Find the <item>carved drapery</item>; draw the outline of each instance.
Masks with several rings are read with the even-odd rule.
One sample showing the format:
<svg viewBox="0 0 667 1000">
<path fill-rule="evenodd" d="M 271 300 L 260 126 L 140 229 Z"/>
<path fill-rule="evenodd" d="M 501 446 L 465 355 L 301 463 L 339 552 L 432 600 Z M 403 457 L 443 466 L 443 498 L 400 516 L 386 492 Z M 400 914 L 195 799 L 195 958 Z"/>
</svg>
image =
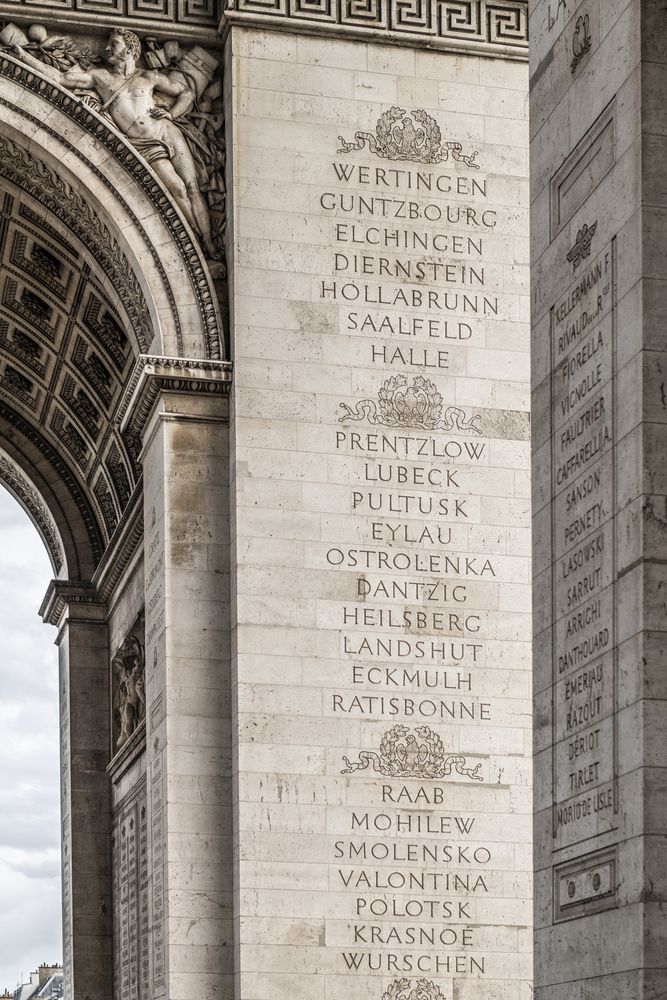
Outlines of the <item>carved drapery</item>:
<svg viewBox="0 0 667 1000">
<path fill-rule="evenodd" d="M 145 682 L 144 620 L 141 615 L 111 659 L 112 711 L 112 754 L 117 753 L 128 743 L 144 722 L 146 717 Z"/>
</svg>

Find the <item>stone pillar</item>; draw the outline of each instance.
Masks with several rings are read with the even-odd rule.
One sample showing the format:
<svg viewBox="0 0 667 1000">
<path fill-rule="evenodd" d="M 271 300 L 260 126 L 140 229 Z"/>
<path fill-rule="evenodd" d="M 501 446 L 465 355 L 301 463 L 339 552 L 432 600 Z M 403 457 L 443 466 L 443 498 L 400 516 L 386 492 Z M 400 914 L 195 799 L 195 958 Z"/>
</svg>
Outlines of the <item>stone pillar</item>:
<svg viewBox="0 0 667 1000">
<path fill-rule="evenodd" d="M 84 1000 L 112 1000 L 112 925 L 109 779 L 106 772 L 110 751 L 109 675 L 108 640 L 104 606 L 96 602 L 94 589 L 90 585 L 53 581 L 41 612 L 46 622 L 58 625 L 61 743 L 61 786 L 63 893 L 63 952 L 66 996 Z"/>
<path fill-rule="evenodd" d="M 232 24 L 226 51 L 232 260 L 231 293 L 234 372 L 231 418 L 235 793 L 237 999 L 242 1000 L 408 1000 L 529 1000 L 531 975 L 530 600 L 527 66 L 496 51 L 431 51 L 351 37 L 338 25 L 316 37 L 298 32 L 298 18 L 272 33 L 256 12 L 254 27 Z"/>
<path fill-rule="evenodd" d="M 664 912 L 667 890 L 663 853 L 667 800 L 665 786 L 667 711 L 664 660 L 667 535 L 665 455 L 667 451 L 664 380 L 667 306 L 667 196 L 665 187 L 667 80 L 667 7 L 657 2 L 604 3 L 542 0 L 531 7 L 531 118 L 535 643 L 535 1000 L 636 1000 L 667 996 Z"/>
<path fill-rule="evenodd" d="M 143 437 L 146 678 L 147 729 L 146 734 L 148 811 L 151 836 L 151 907 L 152 911 L 151 998 L 223 1000 L 232 996 L 231 736 L 230 717 L 228 554 L 229 531 L 226 392 L 229 365 L 150 358 L 140 360 L 124 427 Z"/>
</svg>

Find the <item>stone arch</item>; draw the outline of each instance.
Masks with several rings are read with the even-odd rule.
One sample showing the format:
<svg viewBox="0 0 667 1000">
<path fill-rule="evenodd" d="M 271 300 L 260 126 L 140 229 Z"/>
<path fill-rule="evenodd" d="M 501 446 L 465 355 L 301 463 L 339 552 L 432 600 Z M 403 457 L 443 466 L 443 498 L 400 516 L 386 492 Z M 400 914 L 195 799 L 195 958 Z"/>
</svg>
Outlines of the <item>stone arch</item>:
<svg viewBox="0 0 667 1000">
<path fill-rule="evenodd" d="M 165 392 L 182 402 L 188 392 L 223 396 L 230 386 L 217 286 L 196 237 L 147 163 L 107 121 L 81 99 L 6 53 L 0 53 L 0 479 L 30 514 L 49 550 L 55 572 L 39 613 L 58 630 L 61 718 L 64 962 L 67 994 L 109 1000 L 112 994 L 113 909 L 112 852 L 114 823 L 125 815 L 117 784 L 144 752 L 145 727 L 121 748 L 114 730 L 119 689 L 113 666 L 130 633 L 143 643 L 144 584 L 143 559 L 144 474 L 142 437 Z M 199 430 L 209 400 L 195 403 L 192 425 Z M 161 470 L 153 475 L 152 489 L 159 490 Z M 154 806 L 143 801 L 141 817 Z"/>
<path fill-rule="evenodd" d="M 0 431 L 6 452 L 23 471 L 49 508 L 62 538 L 69 579 L 90 579 L 140 485 L 139 440 L 131 431 L 119 432 L 119 407 L 142 356 L 219 360 L 225 355 L 222 323 L 214 283 L 196 239 L 153 172 L 120 133 L 79 98 L 5 53 L 0 56 L 0 189 L 2 201 L 2 304 L 0 308 Z"/>
<path fill-rule="evenodd" d="M 64 548 L 58 528 L 49 508 L 35 486 L 21 470 L 20 466 L 6 455 L 0 452 L 0 480 L 29 516 L 41 537 L 49 556 L 54 574 L 57 576 L 66 568 Z"/>
<path fill-rule="evenodd" d="M 212 279 L 196 239 L 156 176 L 127 140 L 83 100 L 4 53 L 0 57 L 0 133 L 5 141 L 0 154 L 0 170 L 4 176 L 18 166 L 26 182 L 44 183 L 43 196 L 61 200 L 58 212 L 66 220 L 68 213 L 81 212 L 79 231 L 90 251 L 101 260 L 109 240 L 106 230 L 114 234 L 116 246 L 106 248 L 106 262 L 114 264 L 112 251 L 123 256 L 145 299 L 148 316 L 135 315 L 142 349 L 159 355 L 220 360 L 225 356 L 222 324 Z"/>
</svg>

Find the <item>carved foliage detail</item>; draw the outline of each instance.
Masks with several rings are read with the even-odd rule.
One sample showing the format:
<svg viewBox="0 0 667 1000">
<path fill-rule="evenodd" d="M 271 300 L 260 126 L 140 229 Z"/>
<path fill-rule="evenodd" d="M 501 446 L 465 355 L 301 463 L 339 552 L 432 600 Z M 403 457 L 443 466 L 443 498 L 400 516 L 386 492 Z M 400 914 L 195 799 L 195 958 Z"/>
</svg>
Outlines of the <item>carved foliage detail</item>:
<svg viewBox="0 0 667 1000">
<path fill-rule="evenodd" d="M 589 14 L 578 16 L 575 27 L 572 44 L 573 57 L 571 63 L 571 73 L 574 74 L 579 64 L 585 55 L 590 51 L 592 43 L 592 39 L 589 28 Z"/>
<path fill-rule="evenodd" d="M 453 771 L 472 780 L 484 781 L 478 773 L 481 767 L 480 762 L 473 767 L 467 764 L 467 758 L 463 755 L 446 754 L 442 740 L 426 725 L 416 727 L 413 734 L 407 726 L 397 724 L 382 737 L 379 753 L 360 750 L 357 761 L 351 761 L 347 756 L 343 756 L 346 767 L 342 769 L 341 774 L 370 770 L 387 776 L 412 777 L 424 779 L 450 776 Z"/>
<path fill-rule="evenodd" d="M 423 163 L 439 163 L 451 159 L 465 163 L 469 168 L 480 169 L 476 161 L 477 151 L 464 155 L 462 144 L 457 141 L 443 141 L 439 125 L 425 110 L 417 109 L 408 114 L 405 110 L 394 105 L 377 120 L 375 135 L 361 131 L 355 132 L 354 141 L 347 141 L 340 135 L 338 154 L 344 154 L 367 147 L 370 151 L 378 156 L 393 160 L 413 161 Z"/>
<path fill-rule="evenodd" d="M 590 256 L 591 252 L 591 244 L 597 228 L 597 219 L 590 227 L 586 223 L 578 230 L 575 242 L 567 254 L 567 260 L 573 264 L 573 268 L 575 271 L 583 259 Z"/>
<path fill-rule="evenodd" d="M 357 402 L 354 408 L 343 402 L 339 405 L 344 411 L 338 422 L 366 420 L 369 424 L 397 427 L 409 427 L 434 430 L 457 431 L 480 434 L 481 430 L 478 423 L 481 417 L 477 414 L 470 415 L 464 410 L 455 406 L 444 407 L 443 399 L 433 382 L 421 376 L 413 376 L 410 387 L 406 375 L 398 375 L 387 378 L 379 391 L 377 400 L 365 399 Z"/>
<path fill-rule="evenodd" d="M 434 983 L 423 978 L 416 981 L 413 988 L 413 982 L 405 978 L 394 981 L 382 995 L 382 1000 L 446 1000 L 440 989 Z"/>
</svg>

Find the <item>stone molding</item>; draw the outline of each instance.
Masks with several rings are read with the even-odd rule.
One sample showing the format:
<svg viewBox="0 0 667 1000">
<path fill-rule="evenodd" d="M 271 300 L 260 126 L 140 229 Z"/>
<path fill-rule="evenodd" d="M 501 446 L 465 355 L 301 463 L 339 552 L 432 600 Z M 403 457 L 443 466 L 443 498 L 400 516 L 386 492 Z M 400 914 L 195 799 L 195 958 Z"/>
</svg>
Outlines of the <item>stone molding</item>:
<svg viewBox="0 0 667 1000">
<path fill-rule="evenodd" d="M 223 32 L 233 24 L 242 24 L 271 29 L 342 35 L 378 42 L 386 42 L 526 61 L 528 57 L 528 0 L 229 0 L 229 4 L 223 15 L 221 26 Z"/>
<path fill-rule="evenodd" d="M 7 489 L 28 513 L 39 532 L 49 553 L 53 567 L 56 573 L 60 573 L 64 565 L 65 560 L 63 547 L 58 530 L 47 506 L 38 491 L 23 473 L 17 464 L 4 454 L 0 454 L 0 480 Z"/>
<path fill-rule="evenodd" d="M 80 620 L 103 621 L 106 611 L 104 606 L 99 601 L 96 589 L 92 583 L 72 580 L 52 580 L 48 587 L 38 613 L 45 623 L 56 626 L 60 624 L 63 613 L 69 608 L 72 615 L 72 608 L 80 611 L 72 616 Z"/>
<path fill-rule="evenodd" d="M 106 769 L 115 785 L 138 758 L 146 751 L 146 722 L 144 718 L 127 743 L 122 746 L 112 758 Z"/>
<path fill-rule="evenodd" d="M 108 601 L 114 592 L 118 583 L 140 547 L 143 537 L 143 476 L 138 481 L 128 504 L 93 576 L 92 581 L 102 601 Z"/>
<path fill-rule="evenodd" d="M 75 95 L 4 52 L 0 56 L 0 79 L 5 78 L 22 86 L 25 90 L 42 98 L 75 123 L 106 149 L 140 188 L 153 206 L 172 238 L 191 286 L 206 338 L 208 353 L 211 358 L 220 359 L 224 341 L 222 327 L 211 277 L 196 241 L 187 228 L 165 189 L 128 141 L 98 114 Z M 95 169 L 78 150 L 47 125 L 39 124 L 52 133 L 91 168 Z"/>
<path fill-rule="evenodd" d="M 98 562 L 104 552 L 105 546 L 100 530 L 100 526 L 92 509 L 89 496 L 75 475 L 63 451 L 57 450 L 50 440 L 46 438 L 40 429 L 27 420 L 16 410 L 0 397 L 0 420 L 5 420 L 10 428 L 19 433 L 41 453 L 55 471 L 62 483 L 66 486 L 79 513 L 87 534 L 93 559 Z"/>
<path fill-rule="evenodd" d="M 73 29 L 78 26 L 102 26 L 119 25 L 136 31 L 167 32 L 176 29 L 191 37 L 204 37 L 208 44 L 215 44 L 217 26 L 220 19 L 223 0 L 36 0 L 5 0 L 0 6 L 0 18 L 14 20 L 20 16 L 28 16 L 34 21 L 38 20 L 58 24 L 60 28 L 67 24 Z"/>
<path fill-rule="evenodd" d="M 207 360 L 195 360 L 139 355 L 118 410 L 118 417 L 122 433 L 140 439 L 161 393 L 165 392 L 198 393 L 207 395 L 228 396 L 231 388 L 232 363 Z"/>
</svg>

